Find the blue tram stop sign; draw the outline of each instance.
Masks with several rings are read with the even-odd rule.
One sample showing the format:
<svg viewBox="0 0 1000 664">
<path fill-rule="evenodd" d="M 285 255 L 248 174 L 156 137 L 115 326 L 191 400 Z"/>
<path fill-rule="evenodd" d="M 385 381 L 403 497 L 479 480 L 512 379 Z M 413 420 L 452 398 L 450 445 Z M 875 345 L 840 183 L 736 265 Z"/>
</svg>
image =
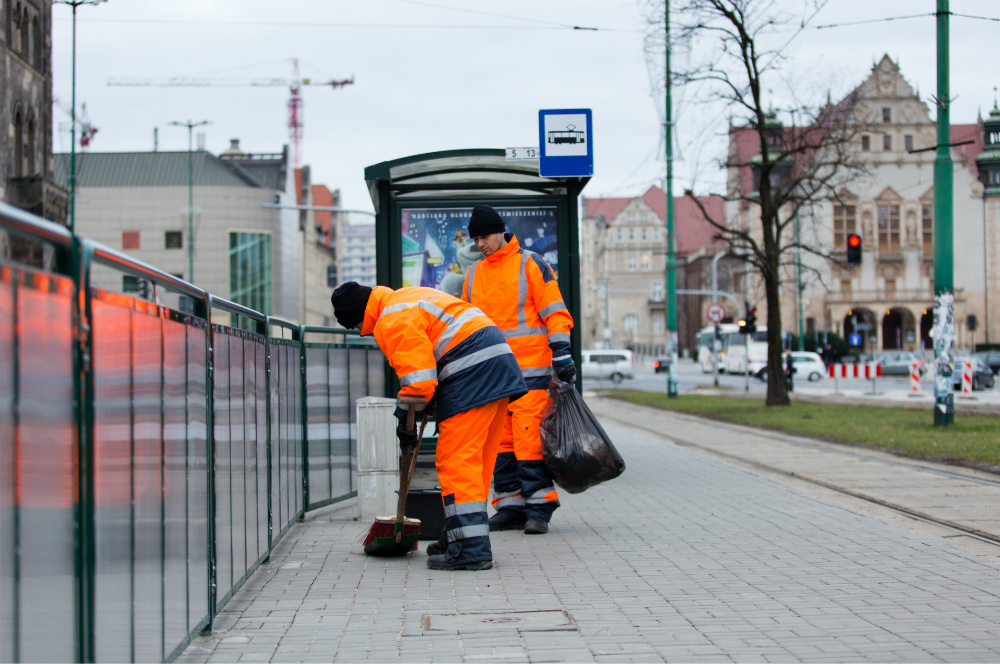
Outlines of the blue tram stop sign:
<svg viewBox="0 0 1000 664">
<path fill-rule="evenodd" d="M 539 110 L 539 175 L 545 177 L 589 177 L 593 175 L 593 153 L 592 114 L 590 109 Z"/>
</svg>

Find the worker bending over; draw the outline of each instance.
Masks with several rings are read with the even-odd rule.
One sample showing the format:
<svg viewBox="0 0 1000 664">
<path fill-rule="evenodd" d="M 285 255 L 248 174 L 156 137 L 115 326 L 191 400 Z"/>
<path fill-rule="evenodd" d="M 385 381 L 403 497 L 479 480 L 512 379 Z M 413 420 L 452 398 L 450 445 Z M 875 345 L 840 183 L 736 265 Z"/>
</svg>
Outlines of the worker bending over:
<svg viewBox="0 0 1000 664">
<path fill-rule="evenodd" d="M 337 288 L 331 298 L 339 325 L 360 330 L 362 335 L 372 335 L 398 376 L 401 387 L 398 397 L 423 397 L 426 402 L 416 408 L 418 418 L 430 407 L 438 424 L 436 466 L 445 510 L 445 528 L 437 550 L 427 559 L 428 568 L 448 570 L 481 570 L 493 567 L 486 501 L 509 400 L 520 397 L 528 392 L 511 349 L 495 325 L 482 311 L 452 296 L 430 288 L 412 287 L 395 290 L 377 285 L 374 289 L 348 281 Z M 400 420 L 396 433 L 404 450 L 417 444 L 416 432 L 405 427 L 406 409 L 398 402 L 395 414 Z"/>
<path fill-rule="evenodd" d="M 509 405 L 493 478 L 494 488 L 493 506 L 499 511 L 489 520 L 491 530 L 523 529 L 526 534 L 545 534 L 553 511 L 559 506 L 558 494 L 542 459 L 540 431 L 539 426 L 547 399 L 547 389 L 553 369 L 564 382 L 575 382 L 576 370 L 571 354 L 570 334 L 574 322 L 564 303 L 552 269 L 540 255 L 521 247 L 513 235 L 505 232 L 505 220 L 490 206 L 475 206 L 468 224 L 469 235 L 484 256 L 468 269 L 460 297 L 481 310 L 495 322 L 513 351 L 529 391 L 526 396 Z"/>
</svg>

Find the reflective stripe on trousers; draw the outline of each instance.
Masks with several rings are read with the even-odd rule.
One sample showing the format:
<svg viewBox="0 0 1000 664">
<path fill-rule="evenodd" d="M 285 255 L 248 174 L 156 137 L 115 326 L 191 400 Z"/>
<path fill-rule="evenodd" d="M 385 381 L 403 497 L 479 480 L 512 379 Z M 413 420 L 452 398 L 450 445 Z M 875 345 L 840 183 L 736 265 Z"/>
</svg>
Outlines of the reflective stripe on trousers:
<svg viewBox="0 0 1000 664">
<path fill-rule="evenodd" d="M 503 399 L 459 413 L 439 423 L 439 434 L 436 453 L 436 466 L 445 508 L 445 536 L 448 542 L 447 557 L 470 561 L 492 560 L 486 503 L 499 440 L 502 432 L 509 399 Z"/>
<path fill-rule="evenodd" d="M 494 507 L 499 508 L 497 497 L 506 497 L 505 509 L 516 512 L 523 510 L 527 517 L 538 516 L 548 521 L 554 511 L 559 505 L 558 494 L 542 460 L 539 424 L 547 399 L 547 390 L 530 390 L 528 394 L 509 405 L 494 472 Z"/>
</svg>

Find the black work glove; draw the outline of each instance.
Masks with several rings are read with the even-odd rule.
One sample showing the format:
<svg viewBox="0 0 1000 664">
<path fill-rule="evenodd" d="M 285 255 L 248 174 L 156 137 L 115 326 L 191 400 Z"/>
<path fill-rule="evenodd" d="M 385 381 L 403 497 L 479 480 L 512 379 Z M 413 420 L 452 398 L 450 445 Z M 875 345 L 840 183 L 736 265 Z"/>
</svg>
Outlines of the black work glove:
<svg viewBox="0 0 1000 664">
<path fill-rule="evenodd" d="M 577 371 L 573 361 L 569 359 L 569 361 L 558 366 L 554 367 L 556 374 L 561 381 L 568 383 L 575 383 Z"/>
<path fill-rule="evenodd" d="M 405 454 L 410 450 L 416 447 L 418 440 L 417 430 L 413 429 L 407 429 L 405 419 L 401 419 L 396 430 L 401 452 Z"/>
<path fill-rule="evenodd" d="M 436 415 L 437 399 L 437 394 L 436 392 L 426 404 L 423 412 L 426 414 L 428 420 L 434 420 Z"/>
</svg>

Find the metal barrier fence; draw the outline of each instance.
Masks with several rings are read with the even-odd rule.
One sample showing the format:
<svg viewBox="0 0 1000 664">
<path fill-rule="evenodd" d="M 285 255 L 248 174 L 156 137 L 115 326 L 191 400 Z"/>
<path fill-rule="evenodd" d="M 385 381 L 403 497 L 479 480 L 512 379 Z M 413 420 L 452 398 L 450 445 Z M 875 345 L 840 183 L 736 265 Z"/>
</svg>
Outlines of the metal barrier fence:
<svg viewBox="0 0 1000 664">
<path fill-rule="evenodd" d="M 365 395 L 384 395 L 383 358 L 377 347 L 348 330 L 294 325 L 216 297 L 170 275 L 0 203 L 0 229 L 45 244 L 52 252 L 54 269 L 46 271 L 0 262 L 0 661 L 148 661 L 173 659 L 213 618 L 303 512 L 356 496 L 355 400 Z M 91 287 L 91 268 L 97 264 L 156 283 L 193 301 L 193 313 Z M 212 312 L 234 316 L 240 326 L 210 323 Z"/>
</svg>

